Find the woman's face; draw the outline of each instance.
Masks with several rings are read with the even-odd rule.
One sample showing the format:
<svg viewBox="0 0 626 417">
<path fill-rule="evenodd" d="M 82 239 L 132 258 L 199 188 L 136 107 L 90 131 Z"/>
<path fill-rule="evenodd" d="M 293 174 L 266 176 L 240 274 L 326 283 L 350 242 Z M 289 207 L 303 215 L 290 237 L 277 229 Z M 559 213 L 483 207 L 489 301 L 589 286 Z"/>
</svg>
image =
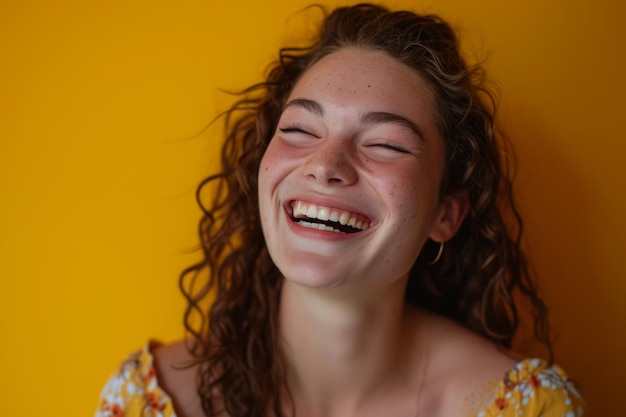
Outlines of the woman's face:
<svg viewBox="0 0 626 417">
<path fill-rule="evenodd" d="M 261 221 L 267 246 L 273 260 L 286 279 L 311 287 L 369 286 L 406 278 L 427 237 L 440 241 L 450 238 L 457 229 L 453 221 L 456 206 L 454 199 L 439 200 L 439 192 L 444 160 L 444 146 L 433 116 L 433 98 L 424 80 L 413 70 L 384 53 L 354 48 L 346 48 L 325 57 L 310 68 L 297 83 L 288 99 L 274 135 L 261 162 L 259 174 L 259 197 Z"/>
</svg>

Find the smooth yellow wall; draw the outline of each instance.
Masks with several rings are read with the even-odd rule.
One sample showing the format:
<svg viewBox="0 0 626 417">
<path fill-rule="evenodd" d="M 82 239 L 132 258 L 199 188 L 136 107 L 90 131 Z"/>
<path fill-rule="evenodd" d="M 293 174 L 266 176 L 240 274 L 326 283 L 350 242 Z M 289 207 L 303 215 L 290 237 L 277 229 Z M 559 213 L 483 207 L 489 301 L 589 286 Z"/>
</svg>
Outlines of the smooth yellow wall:
<svg viewBox="0 0 626 417">
<path fill-rule="evenodd" d="M 127 353 L 154 337 L 166 341 L 182 337 L 181 318 L 183 302 L 177 291 L 177 273 L 197 257 L 187 252 L 194 244 L 198 215 L 193 192 L 196 183 L 211 169 L 218 140 L 214 130 L 190 140 L 228 101 L 216 88 L 240 88 L 257 81 L 278 48 L 300 24 L 289 16 L 308 2 L 303 0 L 234 1 L 222 2 L 203 0 L 162 1 L 0 0 L 0 392 L 2 415 L 91 415 L 102 383 Z M 415 1 L 389 1 L 389 5 L 440 13 L 459 27 L 468 47 L 487 59 L 489 74 L 499 85 L 503 99 L 501 117 L 519 152 L 519 192 L 527 222 L 527 243 L 551 306 L 557 334 L 557 360 L 579 381 L 596 416 L 624 409 L 618 393 L 625 391 L 626 269 L 624 256 L 626 229 L 624 96 L 626 15 L 623 1 L 465 0 Z"/>
</svg>

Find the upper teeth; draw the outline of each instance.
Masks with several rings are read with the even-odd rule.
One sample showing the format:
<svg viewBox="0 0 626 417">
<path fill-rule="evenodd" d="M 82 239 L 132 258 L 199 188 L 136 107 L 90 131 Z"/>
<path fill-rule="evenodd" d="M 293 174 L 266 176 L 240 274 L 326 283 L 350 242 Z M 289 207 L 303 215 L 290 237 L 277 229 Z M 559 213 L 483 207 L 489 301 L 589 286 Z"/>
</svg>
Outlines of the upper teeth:
<svg viewBox="0 0 626 417">
<path fill-rule="evenodd" d="M 360 230 L 366 230 L 370 224 L 368 220 L 362 216 L 357 214 L 341 210 L 323 206 L 319 206 L 301 201 L 298 201 L 293 204 L 293 216 L 296 218 L 307 218 L 318 219 L 324 221 L 338 222 L 342 225 L 347 225 Z"/>
</svg>

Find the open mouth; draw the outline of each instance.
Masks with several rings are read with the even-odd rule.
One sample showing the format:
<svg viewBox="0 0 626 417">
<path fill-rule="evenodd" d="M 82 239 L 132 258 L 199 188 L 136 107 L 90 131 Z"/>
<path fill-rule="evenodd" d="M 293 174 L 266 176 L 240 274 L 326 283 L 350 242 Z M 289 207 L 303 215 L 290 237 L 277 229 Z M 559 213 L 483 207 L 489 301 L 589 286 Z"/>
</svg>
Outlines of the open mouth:
<svg viewBox="0 0 626 417">
<path fill-rule="evenodd" d="M 370 220 L 359 214 L 346 211 L 339 209 L 311 204 L 301 201 L 294 201 L 292 204 L 292 220 L 301 226 L 319 230 L 346 234 L 355 233 L 367 230 L 371 224 Z"/>
</svg>

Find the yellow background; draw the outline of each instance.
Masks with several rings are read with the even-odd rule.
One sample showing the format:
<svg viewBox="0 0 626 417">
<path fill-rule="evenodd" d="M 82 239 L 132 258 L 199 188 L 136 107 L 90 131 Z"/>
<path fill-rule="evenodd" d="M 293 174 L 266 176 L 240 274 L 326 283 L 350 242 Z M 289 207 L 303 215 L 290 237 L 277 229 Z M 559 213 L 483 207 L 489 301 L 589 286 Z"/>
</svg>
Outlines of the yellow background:
<svg viewBox="0 0 626 417">
<path fill-rule="evenodd" d="M 309 1 L 122 0 L 0 0 L 0 394 L 2 415 L 92 415 L 101 386 L 123 357 L 153 337 L 166 341 L 182 337 L 182 301 L 177 288 L 177 274 L 197 256 L 191 253 L 199 212 L 194 201 L 194 186 L 211 168 L 219 139 L 215 129 L 191 139 L 229 100 L 217 88 L 236 89 L 257 82 L 279 46 L 290 43 L 289 33 L 301 27 L 302 19 L 289 17 Z M 626 258 L 625 135 L 626 13 L 622 0 L 388 1 L 389 5 L 439 13 L 458 27 L 468 49 L 487 59 L 487 71 L 500 87 L 502 98 L 501 118 L 519 153 L 518 189 L 527 226 L 527 244 L 551 307 L 557 335 L 557 359 L 580 383 L 595 416 L 623 410 L 626 369 Z"/>
</svg>

